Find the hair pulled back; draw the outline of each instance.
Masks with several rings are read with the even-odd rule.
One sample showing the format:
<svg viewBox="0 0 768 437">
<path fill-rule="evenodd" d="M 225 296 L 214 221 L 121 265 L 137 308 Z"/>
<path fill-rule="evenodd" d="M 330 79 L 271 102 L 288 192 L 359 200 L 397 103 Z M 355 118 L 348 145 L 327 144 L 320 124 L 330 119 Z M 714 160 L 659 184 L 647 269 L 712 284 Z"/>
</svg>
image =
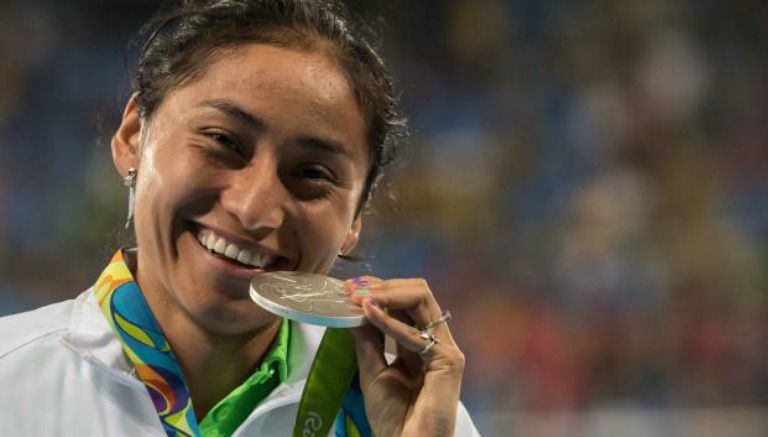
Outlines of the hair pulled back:
<svg viewBox="0 0 768 437">
<path fill-rule="evenodd" d="M 364 205 L 369 199 L 384 169 L 392 163 L 398 148 L 407 131 L 405 118 L 399 114 L 391 76 L 385 64 L 373 45 L 374 33 L 364 22 L 352 14 L 337 0 L 184 0 L 165 4 L 143 28 L 140 34 L 145 39 L 131 83 L 141 118 L 150 119 L 168 92 L 198 78 L 213 61 L 228 50 L 247 43 L 262 43 L 305 50 L 323 50 L 336 61 L 349 80 L 367 124 L 367 137 L 373 160 L 360 204 Z"/>
</svg>

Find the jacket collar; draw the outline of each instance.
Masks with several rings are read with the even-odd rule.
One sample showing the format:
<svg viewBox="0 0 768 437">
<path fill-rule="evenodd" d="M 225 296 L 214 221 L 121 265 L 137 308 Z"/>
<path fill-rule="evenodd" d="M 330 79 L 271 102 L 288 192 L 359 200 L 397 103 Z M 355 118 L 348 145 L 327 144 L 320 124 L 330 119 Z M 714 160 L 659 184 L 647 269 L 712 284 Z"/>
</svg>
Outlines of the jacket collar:
<svg viewBox="0 0 768 437">
<path fill-rule="evenodd" d="M 97 361 L 109 368 L 129 377 L 133 377 L 133 366 L 125 355 L 122 345 L 112 331 L 93 294 L 93 288 L 90 288 L 75 299 L 69 325 L 62 338 L 65 344 L 85 358 Z M 312 359 L 318 348 L 326 328 L 292 322 L 291 335 L 288 354 L 289 374 L 284 384 L 292 385 L 303 382 L 306 378 L 311 367 Z"/>
<path fill-rule="evenodd" d="M 121 343 L 114 334 L 100 309 L 93 293 L 93 287 L 80 294 L 74 301 L 69 325 L 62 338 L 65 344 L 85 358 L 99 362 L 107 367 L 126 375 L 133 375 L 133 366 L 125 355 Z"/>
</svg>

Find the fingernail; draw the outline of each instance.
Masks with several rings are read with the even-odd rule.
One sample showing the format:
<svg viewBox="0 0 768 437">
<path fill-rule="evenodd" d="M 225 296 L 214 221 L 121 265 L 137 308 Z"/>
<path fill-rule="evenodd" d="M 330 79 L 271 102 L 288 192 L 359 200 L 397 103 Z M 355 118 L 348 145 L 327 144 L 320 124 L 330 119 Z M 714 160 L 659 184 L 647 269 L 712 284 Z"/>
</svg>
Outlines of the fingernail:
<svg viewBox="0 0 768 437">
<path fill-rule="evenodd" d="M 370 285 L 369 281 L 361 277 L 357 277 L 352 280 L 354 284 L 355 284 L 359 287 L 366 287 Z"/>
<path fill-rule="evenodd" d="M 370 285 L 369 282 L 361 277 L 358 277 L 345 281 L 344 285 L 344 289 L 347 293 L 351 293 L 357 290 L 362 288 L 366 288 Z M 367 293 L 365 292 L 359 294 L 365 295 Z"/>
</svg>

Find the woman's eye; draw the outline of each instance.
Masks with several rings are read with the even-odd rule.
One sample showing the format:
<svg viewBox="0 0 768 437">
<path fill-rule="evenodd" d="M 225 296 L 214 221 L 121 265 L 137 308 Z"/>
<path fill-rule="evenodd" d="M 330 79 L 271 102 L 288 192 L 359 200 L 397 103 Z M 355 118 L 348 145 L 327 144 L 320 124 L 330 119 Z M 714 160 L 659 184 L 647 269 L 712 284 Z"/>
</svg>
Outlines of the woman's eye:
<svg viewBox="0 0 768 437">
<path fill-rule="evenodd" d="M 309 166 L 305 166 L 300 168 L 298 173 L 300 177 L 313 180 L 322 180 L 333 181 L 334 177 L 332 173 L 328 170 L 321 166 L 315 165 L 311 165 Z"/>
<path fill-rule="evenodd" d="M 224 147 L 238 153 L 243 152 L 238 141 L 235 137 L 229 134 L 221 132 L 216 131 L 214 132 L 206 132 L 206 135 Z"/>
</svg>

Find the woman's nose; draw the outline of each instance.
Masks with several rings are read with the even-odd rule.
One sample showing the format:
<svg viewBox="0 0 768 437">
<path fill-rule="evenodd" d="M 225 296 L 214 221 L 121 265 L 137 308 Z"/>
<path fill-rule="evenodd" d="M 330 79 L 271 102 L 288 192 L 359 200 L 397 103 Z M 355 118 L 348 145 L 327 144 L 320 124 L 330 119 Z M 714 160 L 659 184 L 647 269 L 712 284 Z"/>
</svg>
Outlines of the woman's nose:
<svg viewBox="0 0 768 437">
<path fill-rule="evenodd" d="M 252 232 L 267 231 L 280 228 L 285 220 L 285 210 L 289 195 L 279 176 L 276 164 L 265 160 L 237 171 L 228 187 L 222 195 L 222 203 L 225 209 L 237 218 L 244 229 Z"/>
</svg>

